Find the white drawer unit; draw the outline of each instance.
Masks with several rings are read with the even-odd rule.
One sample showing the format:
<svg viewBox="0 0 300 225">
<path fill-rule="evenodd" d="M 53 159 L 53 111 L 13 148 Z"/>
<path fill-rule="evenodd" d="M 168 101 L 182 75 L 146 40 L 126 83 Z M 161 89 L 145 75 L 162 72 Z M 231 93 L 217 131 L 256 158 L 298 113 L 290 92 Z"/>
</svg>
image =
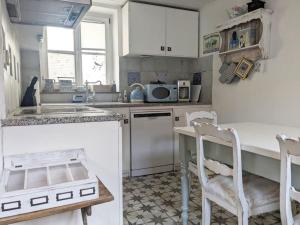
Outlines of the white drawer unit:
<svg viewBox="0 0 300 225">
<path fill-rule="evenodd" d="M 1 209 L 0 218 L 22 214 L 80 202 L 95 199 L 99 197 L 98 180 L 96 176 L 89 171 L 86 162 L 85 154 L 83 149 L 75 149 L 73 150 L 67 150 L 50 152 L 26 154 L 8 156 L 4 158 L 4 179 L 1 187 L 0 202 Z"/>
</svg>

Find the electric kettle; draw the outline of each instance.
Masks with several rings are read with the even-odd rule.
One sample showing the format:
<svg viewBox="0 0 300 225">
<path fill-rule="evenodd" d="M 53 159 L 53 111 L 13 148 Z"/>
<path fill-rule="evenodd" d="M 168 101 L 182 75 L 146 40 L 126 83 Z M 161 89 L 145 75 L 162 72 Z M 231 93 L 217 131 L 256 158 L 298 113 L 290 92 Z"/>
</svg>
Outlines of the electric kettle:
<svg viewBox="0 0 300 225">
<path fill-rule="evenodd" d="M 144 103 L 144 86 L 142 84 L 138 83 L 135 83 L 130 86 L 131 89 L 130 100 L 131 103 Z"/>
</svg>

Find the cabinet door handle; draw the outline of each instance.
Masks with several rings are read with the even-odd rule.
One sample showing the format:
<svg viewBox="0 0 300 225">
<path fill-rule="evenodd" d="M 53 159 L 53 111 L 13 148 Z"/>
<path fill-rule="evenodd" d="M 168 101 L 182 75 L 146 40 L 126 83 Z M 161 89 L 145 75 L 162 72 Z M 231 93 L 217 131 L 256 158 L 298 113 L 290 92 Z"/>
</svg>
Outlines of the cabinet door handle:
<svg viewBox="0 0 300 225">
<path fill-rule="evenodd" d="M 169 50 L 167 51 L 172 51 L 172 48 L 170 47 L 166 48 Z"/>
<path fill-rule="evenodd" d="M 165 47 L 163 46 L 161 46 L 161 51 L 165 51 Z"/>
<path fill-rule="evenodd" d="M 175 117 L 175 121 L 179 121 L 181 119 L 179 117 Z"/>
<path fill-rule="evenodd" d="M 129 120 L 128 119 L 124 119 L 124 124 L 128 124 L 129 122 Z"/>
</svg>

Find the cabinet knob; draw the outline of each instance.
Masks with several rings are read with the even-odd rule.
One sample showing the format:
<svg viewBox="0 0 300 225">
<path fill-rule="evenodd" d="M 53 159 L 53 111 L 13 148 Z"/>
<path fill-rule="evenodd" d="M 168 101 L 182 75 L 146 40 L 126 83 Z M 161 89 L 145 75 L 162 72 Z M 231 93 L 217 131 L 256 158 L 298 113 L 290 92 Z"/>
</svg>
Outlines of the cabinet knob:
<svg viewBox="0 0 300 225">
<path fill-rule="evenodd" d="M 179 117 L 175 117 L 175 121 L 179 121 L 181 119 Z"/>
<path fill-rule="evenodd" d="M 128 124 L 129 122 L 129 120 L 128 119 L 124 119 L 124 124 Z"/>
<path fill-rule="evenodd" d="M 165 47 L 163 46 L 161 46 L 161 51 L 165 51 Z"/>
<path fill-rule="evenodd" d="M 167 51 L 172 51 L 172 48 L 170 47 L 166 48 L 169 50 Z"/>
</svg>

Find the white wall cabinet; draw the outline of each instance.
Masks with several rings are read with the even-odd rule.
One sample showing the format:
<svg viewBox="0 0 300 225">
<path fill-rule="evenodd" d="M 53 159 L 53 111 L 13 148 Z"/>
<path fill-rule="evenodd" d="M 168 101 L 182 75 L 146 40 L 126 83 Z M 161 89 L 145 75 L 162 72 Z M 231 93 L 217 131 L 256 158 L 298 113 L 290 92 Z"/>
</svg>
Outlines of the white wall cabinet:
<svg viewBox="0 0 300 225">
<path fill-rule="evenodd" d="M 184 10 L 178 9 L 167 8 L 166 11 L 166 55 L 171 56 L 188 57 L 197 58 L 198 56 L 198 12 Z"/>
<path fill-rule="evenodd" d="M 167 56 L 179 57 L 198 58 L 198 34 L 199 12 L 184 10 L 133 2 L 129 2 L 122 8 L 123 42 L 123 55 L 129 55 L 133 56 L 138 55 Z"/>
</svg>

